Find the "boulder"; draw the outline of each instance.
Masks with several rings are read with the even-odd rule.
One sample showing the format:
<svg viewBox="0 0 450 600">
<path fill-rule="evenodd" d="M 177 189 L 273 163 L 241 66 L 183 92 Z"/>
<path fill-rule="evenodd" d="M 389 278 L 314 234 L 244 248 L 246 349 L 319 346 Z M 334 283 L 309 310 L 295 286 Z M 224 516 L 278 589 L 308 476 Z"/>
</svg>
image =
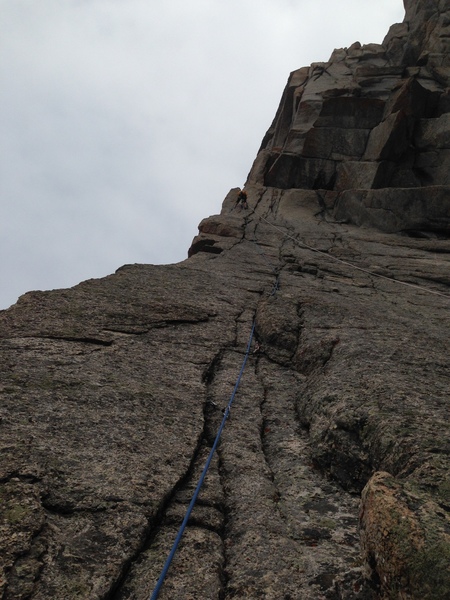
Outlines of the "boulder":
<svg viewBox="0 0 450 600">
<path fill-rule="evenodd" d="M 446 598 L 450 585 L 450 522 L 448 514 L 419 487 L 397 480 L 388 473 L 378 472 L 373 475 L 362 492 L 360 520 L 362 547 L 369 577 L 373 577 L 375 585 L 389 597 L 399 597 L 415 599 L 427 599 Z"/>
</svg>

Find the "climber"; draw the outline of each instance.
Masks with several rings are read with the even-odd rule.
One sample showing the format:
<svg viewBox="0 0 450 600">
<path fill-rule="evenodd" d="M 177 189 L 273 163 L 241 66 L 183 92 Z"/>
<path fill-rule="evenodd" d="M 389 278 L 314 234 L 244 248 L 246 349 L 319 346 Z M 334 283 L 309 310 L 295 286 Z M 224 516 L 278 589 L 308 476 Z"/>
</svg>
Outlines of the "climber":
<svg viewBox="0 0 450 600">
<path fill-rule="evenodd" d="M 247 209 L 248 209 L 247 196 L 247 194 L 245 190 L 240 190 L 236 202 L 236 207 L 238 207 L 240 211 L 242 208 Z"/>
</svg>

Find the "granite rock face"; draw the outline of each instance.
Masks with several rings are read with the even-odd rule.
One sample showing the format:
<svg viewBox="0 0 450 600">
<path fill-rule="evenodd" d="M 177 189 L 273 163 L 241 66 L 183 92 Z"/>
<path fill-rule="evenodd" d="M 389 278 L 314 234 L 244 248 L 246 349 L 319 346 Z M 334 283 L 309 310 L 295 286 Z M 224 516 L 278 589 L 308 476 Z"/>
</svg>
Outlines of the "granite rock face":
<svg viewBox="0 0 450 600">
<path fill-rule="evenodd" d="M 105 279 L 85 281 L 72 289 L 26 293 L 13 307 L 0 313 L 0 599 L 5 600 L 145 600 L 150 597 L 196 486 L 239 373 L 254 322 L 255 334 L 242 380 L 198 500 L 160 594 L 160 599 L 373 600 L 388 598 L 437 600 L 450 597 L 449 374 L 450 270 L 448 45 L 450 11 L 445 2 L 408 0 L 404 24 L 392 26 L 383 44 L 335 50 L 329 62 L 296 71 L 290 78 L 274 123 L 266 135 L 247 182 L 249 210 L 236 208 L 237 189 L 227 194 L 220 214 L 202 220 L 186 261 L 171 266 L 127 265 Z"/>
<path fill-rule="evenodd" d="M 449 105 L 450 63 L 450 9 L 446 1 L 417 1 L 405 2 L 406 14 L 404 23 L 391 28 L 382 45 L 356 43 L 348 48 L 336 50 L 327 63 L 316 63 L 291 74 L 275 119 L 265 137 L 250 175 L 250 180 L 281 189 L 314 189 L 328 192 L 328 198 L 334 198 L 334 215 L 337 219 L 376 227 L 388 232 L 409 231 L 422 231 L 448 234 L 448 217 L 450 209 L 449 183 L 450 121 Z"/>
</svg>

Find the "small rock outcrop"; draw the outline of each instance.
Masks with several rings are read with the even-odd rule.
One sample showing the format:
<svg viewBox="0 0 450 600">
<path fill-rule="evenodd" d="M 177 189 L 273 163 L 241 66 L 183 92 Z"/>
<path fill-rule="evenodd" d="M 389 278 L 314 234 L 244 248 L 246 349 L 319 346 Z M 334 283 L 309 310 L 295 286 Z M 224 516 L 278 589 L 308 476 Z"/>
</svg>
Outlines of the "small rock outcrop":
<svg viewBox="0 0 450 600">
<path fill-rule="evenodd" d="M 160 594 L 160 599 L 251 600 L 438 600 L 450 597 L 449 323 L 450 293 L 450 66 L 448 56 L 450 8 L 443 0 L 405 0 L 405 22 L 392 26 L 384 42 L 334 51 L 330 61 L 292 72 L 274 122 L 265 137 L 247 180 L 248 210 L 236 206 L 238 190 L 230 190 L 219 214 L 202 220 L 186 261 L 171 266 L 127 265 L 106 278 L 86 281 L 71 289 L 27 293 L 0 316 L 0 600 L 148 600 L 183 519 L 239 373 L 253 324 L 255 332 L 246 368 L 228 420 L 195 507 Z"/>
</svg>

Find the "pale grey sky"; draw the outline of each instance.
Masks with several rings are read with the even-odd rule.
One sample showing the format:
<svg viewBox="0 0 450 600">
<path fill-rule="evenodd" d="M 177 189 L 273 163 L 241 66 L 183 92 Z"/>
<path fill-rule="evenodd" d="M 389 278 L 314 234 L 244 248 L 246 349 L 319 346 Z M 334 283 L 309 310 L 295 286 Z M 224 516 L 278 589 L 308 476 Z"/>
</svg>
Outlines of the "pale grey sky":
<svg viewBox="0 0 450 600">
<path fill-rule="evenodd" d="M 329 58 L 334 49 L 360 43 L 381 42 L 391 24 L 404 20 L 403 0 L 226 0 L 7 0 L 0 0 L 0 281 L 0 309 L 8 307 L 25 291 L 70 287 L 87 278 L 106 276 L 125 263 L 166 263 L 183 261 L 201 218 L 220 212 L 221 203 L 229 189 L 243 184 L 262 139 L 273 118 L 290 71 Z"/>
</svg>

